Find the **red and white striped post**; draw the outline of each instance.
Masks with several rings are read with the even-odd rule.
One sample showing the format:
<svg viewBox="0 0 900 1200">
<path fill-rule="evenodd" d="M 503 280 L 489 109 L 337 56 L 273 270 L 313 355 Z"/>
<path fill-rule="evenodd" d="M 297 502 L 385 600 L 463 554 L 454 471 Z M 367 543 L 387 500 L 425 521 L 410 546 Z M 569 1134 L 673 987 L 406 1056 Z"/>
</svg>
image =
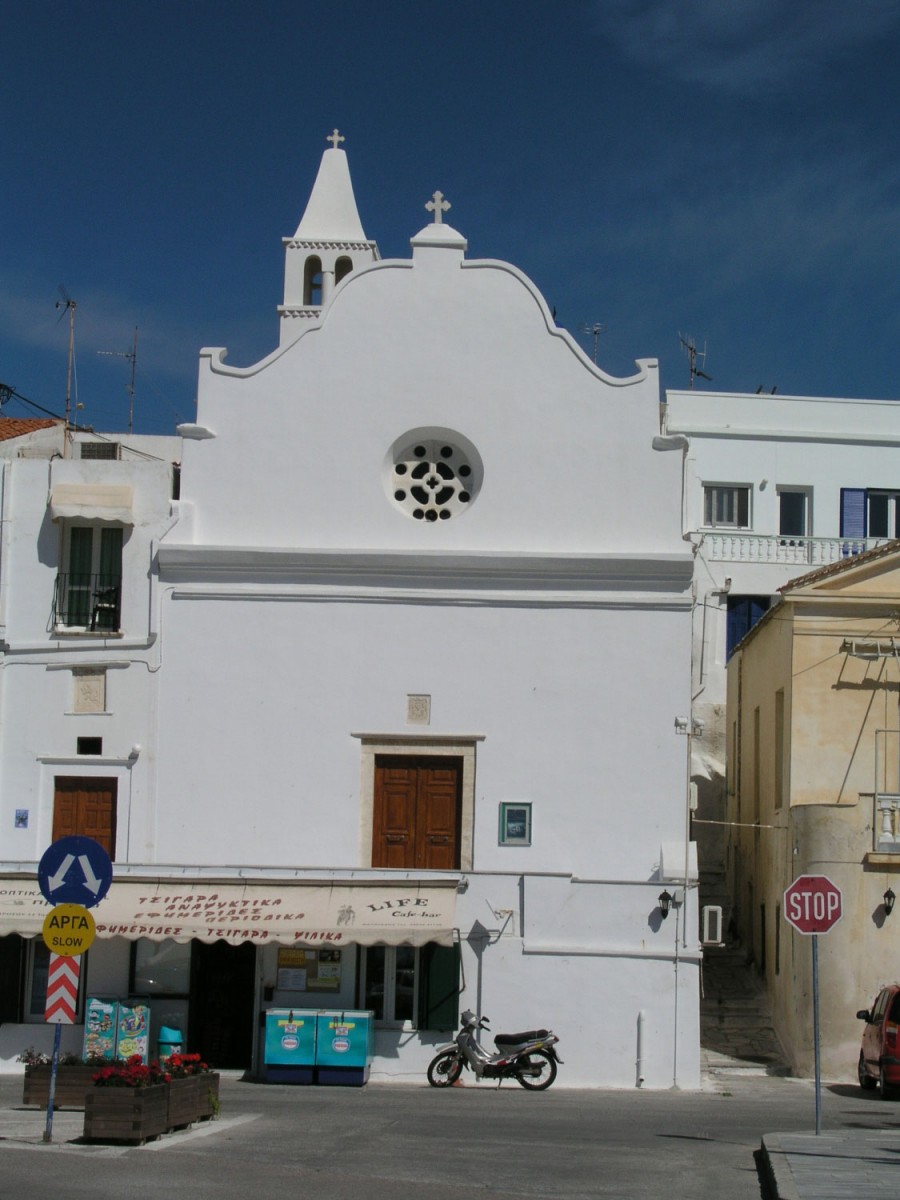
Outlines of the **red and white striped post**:
<svg viewBox="0 0 900 1200">
<path fill-rule="evenodd" d="M 52 1142 L 52 1126 L 62 1025 L 75 1023 L 80 970 L 80 956 L 66 956 L 50 952 L 45 1011 L 45 1022 L 55 1024 L 54 1041 L 51 1066 L 46 1125 L 43 1137 L 44 1142 Z"/>
</svg>

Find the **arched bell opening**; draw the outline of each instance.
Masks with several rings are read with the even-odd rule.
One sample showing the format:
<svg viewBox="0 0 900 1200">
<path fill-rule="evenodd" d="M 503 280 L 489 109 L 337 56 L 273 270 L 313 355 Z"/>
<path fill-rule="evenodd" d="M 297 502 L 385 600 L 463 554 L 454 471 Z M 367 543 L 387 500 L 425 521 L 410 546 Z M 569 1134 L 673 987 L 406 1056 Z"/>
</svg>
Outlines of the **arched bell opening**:
<svg viewBox="0 0 900 1200">
<path fill-rule="evenodd" d="M 335 285 L 339 284 L 353 269 L 353 264 L 351 258 L 347 256 L 341 256 L 336 260 L 335 267 Z"/>
<path fill-rule="evenodd" d="M 322 264 L 319 256 L 310 256 L 306 261 L 304 271 L 304 306 L 320 306 L 322 302 Z"/>
</svg>

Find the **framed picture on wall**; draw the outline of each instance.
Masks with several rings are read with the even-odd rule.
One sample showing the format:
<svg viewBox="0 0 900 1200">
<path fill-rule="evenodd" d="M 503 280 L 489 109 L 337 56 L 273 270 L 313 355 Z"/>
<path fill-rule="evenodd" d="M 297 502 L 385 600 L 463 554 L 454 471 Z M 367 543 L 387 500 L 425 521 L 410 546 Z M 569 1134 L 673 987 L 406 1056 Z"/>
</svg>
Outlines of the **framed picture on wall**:
<svg viewBox="0 0 900 1200">
<path fill-rule="evenodd" d="M 532 814 L 532 806 L 530 802 L 501 802 L 499 808 L 499 844 L 505 845 L 531 846 Z"/>
</svg>

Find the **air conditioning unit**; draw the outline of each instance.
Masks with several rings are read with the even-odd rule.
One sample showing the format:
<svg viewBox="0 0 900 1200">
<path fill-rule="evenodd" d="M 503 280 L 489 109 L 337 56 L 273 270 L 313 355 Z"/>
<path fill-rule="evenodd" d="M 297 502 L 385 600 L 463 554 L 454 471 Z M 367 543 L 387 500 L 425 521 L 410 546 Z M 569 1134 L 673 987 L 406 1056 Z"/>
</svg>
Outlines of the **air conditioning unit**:
<svg viewBox="0 0 900 1200">
<path fill-rule="evenodd" d="M 702 908 L 701 937 L 702 946 L 723 946 L 723 911 L 721 906 L 708 905 Z"/>
<path fill-rule="evenodd" d="M 80 449 L 80 459 L 85 460 L 118 460 L 120 456 L 120 448 L 118 443 L 107 441 L 83 441 L 79 443 Z"/>
</svg>

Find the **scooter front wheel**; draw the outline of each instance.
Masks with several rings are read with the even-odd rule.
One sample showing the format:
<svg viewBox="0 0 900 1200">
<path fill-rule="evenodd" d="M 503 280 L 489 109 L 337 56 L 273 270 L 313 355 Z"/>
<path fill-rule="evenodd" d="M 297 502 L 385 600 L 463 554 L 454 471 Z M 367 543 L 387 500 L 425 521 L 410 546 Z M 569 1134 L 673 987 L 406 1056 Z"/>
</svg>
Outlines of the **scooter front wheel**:
<svg viewBox="0 0 900 1200">
<path fill-rule="evenodd" d="M 544 1050 L 537 1050 L 519 1060 L 516 1073 L 516 1078 L 520 1085 L 529 1090 L 544 1090 L 550 1087 L 557 1075 L 557 1063 L 550 1053 Z"/>
<path fill-rule="evenodd" d="M 445 1087 L 450 1086 L 458 1080 L 461 1074 L 463 1065 L 460 1056 L 454 1051 L 448 1050 L 440 1053 L 432 1060 L 427 1069 L 428 1082 L 434 1087 Z"/>
</svg>

